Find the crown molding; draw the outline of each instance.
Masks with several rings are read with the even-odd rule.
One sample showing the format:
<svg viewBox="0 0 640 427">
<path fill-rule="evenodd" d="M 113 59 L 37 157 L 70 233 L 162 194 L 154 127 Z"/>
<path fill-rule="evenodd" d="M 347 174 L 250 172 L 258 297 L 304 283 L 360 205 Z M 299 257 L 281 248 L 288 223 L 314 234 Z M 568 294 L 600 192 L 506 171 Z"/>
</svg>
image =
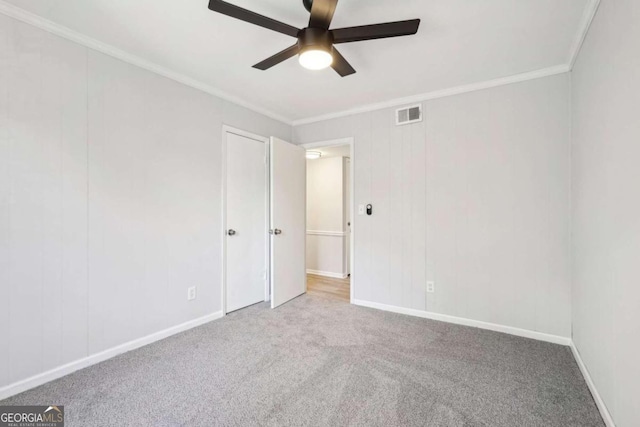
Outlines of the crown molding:
<svg viewBox="0 0 640 427">
<path fill-rule="evenodd" d="M 599 8 L 601 0 L 589 0 L 589 1 L 585 8 L 578 32 L 571 49 L 568 61 L 570 70 L 572 70 L 574 66 L 583 45 L 592 23 Z"/>
<path fill-rule="evenodd" d="M 243 107 L 288 125 L 292 123 L 291 119 L 254 104 L 234 95 L 228 93 L 192 78 L 132 54 L 126 52 L 111 45 L 104 43 L 64 26 L 51 21 L 13 5 L 0 0 L 0 13 L 48 32 L 79 44 L 88 48 L 102 53 L 162 76 Z"/>
<path fill-rule="evenodd" d="M 358 107 L 338 112 L 299 120 L 294 120 L 292 124 L 294 127 L 298 126 L 352 115 L 367 112 L 409 104 L 413 104 L 425 101 L 472 92 L 541 78 L 566 73 L 570 71 L 569 65 L 561 65 L 539 70 L 481 82 L 440 90 L 402 98 L 398 98 L 383 102 L 363 105 Z"/>
<path fill-rule="evenodd" d="M 366 104 L 338 112 L 306 118 L 294 120 L 254 104 L 241 98 L 194 79 L 92 38 L 17 7 L 0 0 L 0 13 L 77 43 L 91 49 L 113 57 L 183 84 L 233 103 L 293 127 L 372 111 L 441 98 L 542 78 L 559 74 L 570 72 L 576 60 L 600 4 L 600 0 L 590 0 L 585 8 L 578 33 L 573 43 L 567 64 L 560 65 L 534 71 L 476 83 L 449 88 L 406 97 L 392 99 L 384 102 Z"/>
</svg>

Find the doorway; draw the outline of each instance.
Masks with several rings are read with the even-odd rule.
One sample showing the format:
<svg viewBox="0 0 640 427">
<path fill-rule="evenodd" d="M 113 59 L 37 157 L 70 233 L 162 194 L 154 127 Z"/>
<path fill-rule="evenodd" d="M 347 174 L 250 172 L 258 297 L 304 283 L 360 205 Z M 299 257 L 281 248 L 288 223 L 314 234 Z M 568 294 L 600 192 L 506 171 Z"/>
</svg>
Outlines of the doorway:
<svg viewBox="0 0 640 427">
<path fill-rule="evenodd" d="M 344 139 L 319 142 L 302 145 L 306 149 L 307 165 L 307 253 L 306 260 L 307 286 L 309 294 L 325 297 L 346 302 L 352 302 L 354 293 L 354 282 L 352 273 L 354 224 L 353 223 L 353 137 Z"/>
</svg>

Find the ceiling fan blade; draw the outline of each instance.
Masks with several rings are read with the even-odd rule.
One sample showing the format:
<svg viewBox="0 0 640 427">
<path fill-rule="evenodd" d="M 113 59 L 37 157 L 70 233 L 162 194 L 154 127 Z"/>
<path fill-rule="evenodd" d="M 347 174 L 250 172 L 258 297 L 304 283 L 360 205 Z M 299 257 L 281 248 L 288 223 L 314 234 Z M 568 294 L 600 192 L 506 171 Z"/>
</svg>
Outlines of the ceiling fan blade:
<svg viewBox="0 0 640 427">
<path fill-rule="evenodd" d="M 262 70 L 266 70 L 296 55 L 300 51 L 298 44 L 292 46 L 270 57 L 259 63 L 254 65 L 253 67 Z"/>
<path fill-rule="evenodd" d="M 378 24 L 335 29 L 330 31 L 333 36 L 334 44 L 345 43 L 385 38 L 412 35 L 417 33 L 421 19 L 410 20 Z"/>
<path fill-rule="evenodd" d="M 216 12 L 256 25 L 293 37 L 297 37 L 299 29 L 284 23 L 272 19 L 258 14 L 254 12 L 244 9 L 221 0 L 210 0 L 209 5 L 209 9 Z"/>
<path fill-rule="evenodd" d="M 333 62 L 331 66 L 341 77 L 344 77 L 356 73 L 355 69 L 349 64 L 345 58 L 341 55 L 337 49 L 333 48 Z"/>
<path fill-rule="evenodd" d="M 328 30 L 336 8 L 338 0 L 313 0 L 310 19 L 309 22 L 309 27 L 318 28 Z"/>
</svg>

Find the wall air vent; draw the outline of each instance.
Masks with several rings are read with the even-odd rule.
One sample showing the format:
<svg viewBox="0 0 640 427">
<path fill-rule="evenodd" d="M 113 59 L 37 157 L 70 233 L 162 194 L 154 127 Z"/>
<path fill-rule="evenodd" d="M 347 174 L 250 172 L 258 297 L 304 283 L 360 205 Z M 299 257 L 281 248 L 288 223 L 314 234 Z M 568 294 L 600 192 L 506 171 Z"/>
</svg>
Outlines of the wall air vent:
<svg viewBox="0 0 640 427">
<path fill-rule="evenodd" d="M 422 121 L 422 104 L 406 107 L 396 110 L 396 125 L 404 125 Z"/>
</svg>

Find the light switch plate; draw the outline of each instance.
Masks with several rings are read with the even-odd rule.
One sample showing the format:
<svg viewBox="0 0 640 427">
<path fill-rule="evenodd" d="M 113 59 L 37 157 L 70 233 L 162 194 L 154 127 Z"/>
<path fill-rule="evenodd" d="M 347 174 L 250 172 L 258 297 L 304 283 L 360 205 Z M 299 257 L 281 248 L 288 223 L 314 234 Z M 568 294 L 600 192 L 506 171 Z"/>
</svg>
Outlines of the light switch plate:
<svg viewBox="0 0 640 427">
<path fill-rule="evenodd" d="M 364 215 L 365 213 L 365 205 L 358 205 L 358 215 Z"/>
</svg>

